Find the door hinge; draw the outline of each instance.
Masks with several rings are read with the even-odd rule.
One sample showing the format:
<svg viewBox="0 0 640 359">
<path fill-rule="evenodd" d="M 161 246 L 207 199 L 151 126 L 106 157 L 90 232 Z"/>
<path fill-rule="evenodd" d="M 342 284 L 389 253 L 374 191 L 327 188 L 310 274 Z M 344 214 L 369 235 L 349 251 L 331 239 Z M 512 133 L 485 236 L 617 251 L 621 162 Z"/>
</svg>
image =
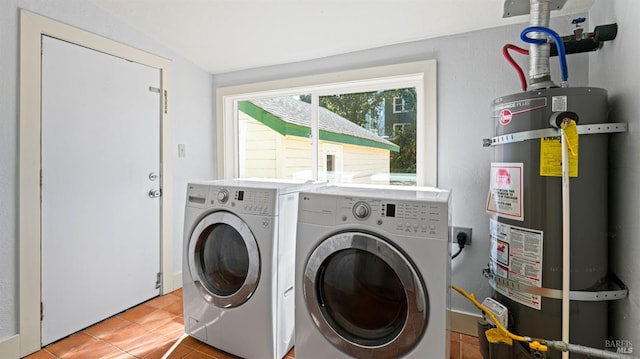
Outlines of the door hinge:
<svg viewBox="0 0 640 359">
<path fill-rule="evenodd" d="M 161 288 L 162 278 L 162 273 L 160 272 L 158 272 L 156 276 L 156 280 L 155 289 L 159 289 Z"/>
<path fill-rule="evenodd" d="M 168 112 L 168 95 L 167 90 L 164 90 L 164 113 L 167 114 Z"/>
<path fill-rule="evenodd" d="M 43 302 L 41 302 L 40 305 L 40 320 L 42 321 L 44 316 L 43 311 Z"/>
</svg>

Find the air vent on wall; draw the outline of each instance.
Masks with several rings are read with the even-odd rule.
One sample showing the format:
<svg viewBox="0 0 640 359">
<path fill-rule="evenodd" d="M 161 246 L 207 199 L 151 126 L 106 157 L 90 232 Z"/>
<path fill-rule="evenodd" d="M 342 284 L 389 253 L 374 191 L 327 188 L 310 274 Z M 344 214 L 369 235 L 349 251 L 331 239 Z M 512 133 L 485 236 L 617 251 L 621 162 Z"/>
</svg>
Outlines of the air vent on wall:
<svg viewBox="0 0 640 359">
<path fill-rule="evenodd" d="M 530 13 L 530 0 L 505 0 L 504 7 L 503 18 L 511 17 L 516 16 L 525 15 Z M 550 10 L 560 10 L 565 4 L 568 0 L 551 0 L 550 5 Z"/>
</svg>

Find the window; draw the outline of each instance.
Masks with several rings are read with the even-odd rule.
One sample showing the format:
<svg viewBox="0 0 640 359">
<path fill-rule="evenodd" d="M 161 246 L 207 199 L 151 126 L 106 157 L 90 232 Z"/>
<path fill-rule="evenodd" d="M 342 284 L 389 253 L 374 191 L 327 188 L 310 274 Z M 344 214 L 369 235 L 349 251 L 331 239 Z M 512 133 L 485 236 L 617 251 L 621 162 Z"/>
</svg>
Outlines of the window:
<svg viewBox="0 0 640 359">
<path fill-rule="evenodd" d="M 335 167 L 336 155 L 334 154 L 327 154 L 326 157 L 326 166 L 327 182 L 331 182 L 331 179 L 335 178 L 335 173 L 336 169 Z"/>
<path fill-rule="evenodd" d="M 333 154 L 328 154 L 326 157 L 326 169 L 327 173 L 331 173 L 335 172 L 335 155 Z"/>
<path fill-rule="evenodd" d="M 404 131 L 404 127 L 408 125 L 407 124 L 401 123 L 394 123 L 393 126 L 393 135 L 396 136 L 402 134 Z"/>
<path fill-rule="evenodd" d="M 405 99 L 402 97 L 394 97 L 393 100 L 393 112 L 396 113 L 400 113 L 407 112 Z"/>
<path fill-rule="evenodd" d="M 224 118 L 219 124 L 218 150 L 218 170 L 225 177 L 301 178 L 340 183 L 368 183 L 416 185 L 436 185 L 435 60 L 396 65 L 278 81 L 218 89 L 218 118 Z M 396 112 L 398 103 L 404 112 Z"/>
</svg>

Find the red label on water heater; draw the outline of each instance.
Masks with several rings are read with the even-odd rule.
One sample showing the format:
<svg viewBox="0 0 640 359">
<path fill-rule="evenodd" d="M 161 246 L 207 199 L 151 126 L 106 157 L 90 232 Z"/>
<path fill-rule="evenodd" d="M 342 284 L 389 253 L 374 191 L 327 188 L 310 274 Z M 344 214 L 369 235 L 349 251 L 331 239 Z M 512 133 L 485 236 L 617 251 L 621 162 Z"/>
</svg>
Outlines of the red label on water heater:
<svg viewBox="0 0 640 359">
<path fill-rule="evenodd" d="M 523 163 L 492 163 L 490 175 L 491 179 L 486 209 L 488 213 L 515 220 L 524 221 L 523 190 L 523 175 L 524 167 Z"/>
<path fill-rule="evenodd" d="M 496 183 L 498 188 L 507 188 L 510 186 L 511 182 L 511 178 L 510 174 L 508 170 L 504 168 L 501 168 L 497 170 L 496 177 Z"/>
</svg>

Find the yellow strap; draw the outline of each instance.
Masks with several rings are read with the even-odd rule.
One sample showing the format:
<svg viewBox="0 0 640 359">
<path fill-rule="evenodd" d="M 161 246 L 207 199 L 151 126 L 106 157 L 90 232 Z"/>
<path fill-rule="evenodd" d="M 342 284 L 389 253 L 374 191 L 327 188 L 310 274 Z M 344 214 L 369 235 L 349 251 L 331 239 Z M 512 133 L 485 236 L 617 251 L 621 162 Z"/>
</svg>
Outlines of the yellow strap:
<svg viewBox="0 0 640 359">
<path fill-rule="evenodd" d="M 509 345 L 512 345 L 513 343 L 512 339 L 502 331 L 497 328 L 493 328 L 486 331 L 485 330 L 485 335 L 489 343 L 501 343 Z"/>
<path fill-rule="evenodd" d="M 578 146 L 578 134 L 576 122 L 573 120 L 562 122 L 561 127 L 567 140 L 567 146 L 571 156 L 576 156 L 577 152 L 576 150 Z"/>
</svg>

